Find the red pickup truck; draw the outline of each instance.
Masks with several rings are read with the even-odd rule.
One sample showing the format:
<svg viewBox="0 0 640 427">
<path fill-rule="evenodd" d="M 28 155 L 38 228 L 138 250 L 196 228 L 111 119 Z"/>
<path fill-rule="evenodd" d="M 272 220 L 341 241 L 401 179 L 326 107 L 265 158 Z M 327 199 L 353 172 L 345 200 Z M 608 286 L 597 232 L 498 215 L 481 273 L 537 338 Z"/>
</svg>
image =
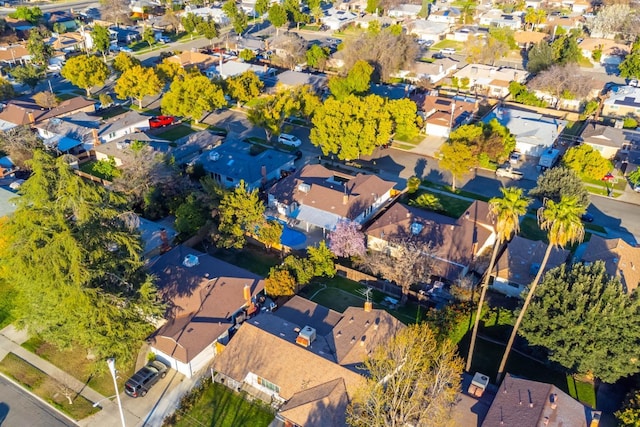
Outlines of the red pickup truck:
<svg viewBox="0 0 640 427">
<path fill-rule="evenodd" d="M 175 117 L 169 116 L 164 116 L 160 115 L 162 116 L 157 116 L 150 119 L 149 118 L 149 123 L 151 128 L 159 128 L 171 125 L 175 122 Z"/>
</svg>

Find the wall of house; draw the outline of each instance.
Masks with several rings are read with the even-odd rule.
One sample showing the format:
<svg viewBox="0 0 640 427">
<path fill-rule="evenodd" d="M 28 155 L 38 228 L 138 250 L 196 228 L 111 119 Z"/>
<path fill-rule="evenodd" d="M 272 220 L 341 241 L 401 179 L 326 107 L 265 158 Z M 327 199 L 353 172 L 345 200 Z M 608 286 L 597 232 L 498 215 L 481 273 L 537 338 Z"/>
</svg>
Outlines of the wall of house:
<svg viewBox="0 0 640 427">
<path fill-rule="evenodd" d="M 101 160 L 109 160 L 109 156 L 106 154 L 96 151 L 94 151 L 95 153 L 96 160 L 100 161 Z M 123 164 L 121 159 L 117 157 L 113 156 L 110 156 L 114 159 L 116 167 L 120 167 Z"/>
<path fill-rule="evenodd" d="M 354 220 L 356 223 L 361 224 L 367 219 L 373 215 L 378 209 L 381 206 L 391 198 L 391 190 L 389 190 L 375 201 L 372 205 L 372 209 L 364 212 L 356 218 Z"/>
<path fill-rule="evenodd" d="M 585 143 L 590 146 L 594 149 L 594 150 L 599 152 L 604 158 L 609 159 L 613 159 L 617 154 L 619 150 L 619 149 L 615 147 L 598 145 L 597 144 Z"/>
<path fill-rule="evenodd" d="M 151 351 L 155 354 L 157 359 L 169 366 L 171 368 L 186 376 L 188 378 L 192 378 L 192 371 L 189 365 L 179 361 L 155 348 L 151 346 Z"/>
<path fill-rule="evenodd" d="M 516 298 L 520 298 L 525 286 L 520 285 L 512 283 L 505 279 L 496 277 L 493 281 L 491 288 L 497 292 L 501 293 L 507 296 Z"/>
<path fill-rule="evenodd" d="M 137 131 L 142 131 L 150 129 L 148 120 L 146 120 L 131 125 L 131 126 L 121 129 L 115 132 L 107 133 L 103 134 L 100 138 L 103 142 L 108 142 Z"/>
<path fill-rule="evenodd" d="M 608 104 L 604 104 L 602 112 L 602 116 L 607 117 L 615 117 L 622 118 L 630 115 L 640 119 L 640 108 L 633 107 L 629 106 L 616 105 Z"/>
</svg>

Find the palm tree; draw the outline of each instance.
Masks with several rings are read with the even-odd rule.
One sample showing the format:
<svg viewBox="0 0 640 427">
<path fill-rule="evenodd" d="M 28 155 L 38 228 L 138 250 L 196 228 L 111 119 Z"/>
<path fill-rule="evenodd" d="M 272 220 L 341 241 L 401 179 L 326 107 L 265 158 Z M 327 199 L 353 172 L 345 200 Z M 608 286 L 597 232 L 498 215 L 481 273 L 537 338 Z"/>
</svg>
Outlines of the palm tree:
<svg viewBox="0 0 640 427">
<path fill-rule="evenodd" d="M 558 247 L 563 248 L 568 243 L 581 242 L 584 236 L 584 228 L 580 217 L 587 211 L 579 202 L 576 196 L 562 196 L 559 203 L 546 198 L 542 207 L 538 209 L 537 215 L 538 223 L 541 229 L 547 231 L 549 242 L 539 269 L 530 287 L 522 308 L 518 316 L 503 356 L 497 375 L 497 384 L 501 381 L 509 355 L 520 325 L 537 287 L 550 255 L 552 249 Z"/>
<path fill-rule="evenodd" d="M 500 247 L 511 238 L 513 234 L 517 234 L 519 230 L 519 218 L 526 213 L 528 205 L 532 202 L 529 198 L 523 196 L 523 189 L 515 187 L 500 188 L 503 198 L 496 197 L 489 200 L 489 209 L 490 215 L 495 221 L 495 226 L 497 234 L 490 262 L 481 286 L 481 293 L 472 334 L 466 365 L 466 372 L 470 371 L 473 354 L 483 306 L 490 275 L 494 267 L 495 261 Z"/>
</svg>

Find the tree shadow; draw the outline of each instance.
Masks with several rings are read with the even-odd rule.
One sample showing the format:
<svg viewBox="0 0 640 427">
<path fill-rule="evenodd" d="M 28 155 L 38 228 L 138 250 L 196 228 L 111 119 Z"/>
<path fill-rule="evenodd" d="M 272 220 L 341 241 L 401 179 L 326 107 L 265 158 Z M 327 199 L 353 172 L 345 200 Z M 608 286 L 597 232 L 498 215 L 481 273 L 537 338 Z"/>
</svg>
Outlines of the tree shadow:
<svg viewBox="0 0 640 427">
<path fill-rule="evenodd" d="M 421 179 L 425 171 L 427 164 L 427 160 L 424 158 L 419 158 L 416 162 L 416 164 L 414 168 L 414 174 Z"/>
</svg>

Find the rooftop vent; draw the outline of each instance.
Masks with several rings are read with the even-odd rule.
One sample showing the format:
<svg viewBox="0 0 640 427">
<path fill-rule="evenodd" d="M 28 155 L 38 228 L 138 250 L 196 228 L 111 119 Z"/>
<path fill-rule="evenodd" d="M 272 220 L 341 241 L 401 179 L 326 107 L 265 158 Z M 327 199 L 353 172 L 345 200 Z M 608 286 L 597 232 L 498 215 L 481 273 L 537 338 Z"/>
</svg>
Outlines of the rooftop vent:
<svg viewBox="0 0 640 427">
<path fill-rule="evenodd" d="M 302 183 L 298 185 L 298 190 L 302 192 L 307 193 L 310 191 L 310 185 L 305 183 Z"/>
<path fill-rule="evenodd" d="M 208 156 L 209 160 L 211 161 L 215 161 L 219 160 L 220 156 L 221 155 L 217 152 L 210 152 Z"/>
<path fill-rule="evenodd" d="M 195 266 L 199 264 L 199 260 L 197 256 L 192 254 L 188 254 L 184 259 L 182 264 L 186 267 L 190 268 Z"/>
<path fill-rule="evenodd" d="M 316 337 L 316 330 L 309 326 L 305 326 L 300 332 L 296 339 L 296 343 L 304 347 L 309 347 Z"/>
</svg>

